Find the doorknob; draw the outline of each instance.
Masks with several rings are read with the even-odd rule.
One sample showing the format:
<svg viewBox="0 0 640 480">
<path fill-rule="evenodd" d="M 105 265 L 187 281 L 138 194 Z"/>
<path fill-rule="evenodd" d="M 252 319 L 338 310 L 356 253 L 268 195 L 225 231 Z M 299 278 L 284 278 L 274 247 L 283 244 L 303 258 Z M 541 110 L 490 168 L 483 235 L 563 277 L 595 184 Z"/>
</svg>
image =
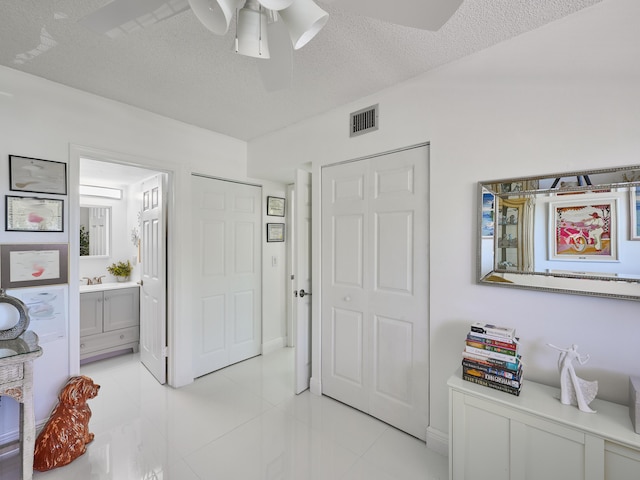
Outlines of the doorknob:
<svg viewBox="0 0 640 480">
<path fill-rule="evenodd" d="M 311 293 L 303 291 L 305 290 L 303 289 L 302 288 L 299 292 L 300 299 L 301 298 L 302 298 L 306 295 L 312 295 Z"/>
</svg>

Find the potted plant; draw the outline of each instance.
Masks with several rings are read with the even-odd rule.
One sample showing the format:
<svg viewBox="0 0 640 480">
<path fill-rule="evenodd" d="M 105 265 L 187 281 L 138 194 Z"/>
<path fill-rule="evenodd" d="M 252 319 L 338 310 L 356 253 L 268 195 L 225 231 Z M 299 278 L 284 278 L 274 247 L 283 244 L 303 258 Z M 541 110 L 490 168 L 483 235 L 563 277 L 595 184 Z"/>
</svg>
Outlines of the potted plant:
<svg viewBox="0 0 640 480">
<path fill-rule="evenodd" d="M 111 274 L 115 276 L 118 282 L 124 282 L 128 280 L 131 274 L 133 267 L 128 259 L 126 262 L 121 261 L 114 263 L 107 267 L 107 271 Z"/>
</svg>

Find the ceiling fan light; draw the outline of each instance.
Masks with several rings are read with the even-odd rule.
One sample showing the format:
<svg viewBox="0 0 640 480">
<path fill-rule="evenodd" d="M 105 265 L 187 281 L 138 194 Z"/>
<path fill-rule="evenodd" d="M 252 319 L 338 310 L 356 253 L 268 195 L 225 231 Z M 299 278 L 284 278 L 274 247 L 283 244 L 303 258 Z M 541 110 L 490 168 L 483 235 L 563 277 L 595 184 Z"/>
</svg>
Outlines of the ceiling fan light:
<svg viewBox="0 0 640 480">
<path fill-rule="evenodd" d="M 265 8 L 271 10 L 280 10 L 284 9 L 288 7 L 292 4 L 294 0 L 258 0 L 261 5 Z"/>
<path fill-rule="evenodd" d="M 192 10 L 201 23 L 208 29 L 215 34 L 219 35 L 223 35 L 227 33 L 233 15 L 236 9 L 240 7 L 243 2 L 242 0 L 189 0 L 189 4 Z"/>
<path fill-rule="evenodd" d="M 268 59 L 270 56 L 267 38 L 267 16 L 265 12 L 261 10 L 260 11 L 247 8 L 243 8 L 238 11 L 236 35 L 236 52 L 242 55 L 258 58 Z"/>
<path fill-rule="evenodd" d="M 307 44 L 325 25 L 329 17 L 328 13 L 323 10 L 311 0 L 295 0 L 290 7 L 278 12 L 280 16 L 288 28 L 293 46 L 296 50 Z"/>
</svg>

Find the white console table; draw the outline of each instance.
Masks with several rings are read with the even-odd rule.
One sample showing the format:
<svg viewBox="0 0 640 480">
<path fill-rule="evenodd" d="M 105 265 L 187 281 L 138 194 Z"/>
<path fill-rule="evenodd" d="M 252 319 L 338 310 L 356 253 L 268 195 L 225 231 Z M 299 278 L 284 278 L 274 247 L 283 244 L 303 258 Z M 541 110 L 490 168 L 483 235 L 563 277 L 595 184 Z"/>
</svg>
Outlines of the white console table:
<svg viewBox="0 0 640 480">
<path fill-rule="evenodd" d="M 449 477 L 453 480 L 524 480 L 571 479 L 590 480 L 640 480 L 640 436 L 633 431 L 628 406 L 595 399 L 590 405 L 598 413 L 592 414 L 582 412 L 575 406 L 562 405 L 558 399 L 560 390 L 525 380 L 519 397 L 464 381 L 459 370 L 449 380 Z"/>
<path fill-rule="evenodd" d="M 35 421 L 33 403 L 33 360 L 42 355 L 42 349 L 38 345 L 38 336 L 33 332 L 27 331 L 15 340 L 0 340 L 0 395 L 10 396 L 20 403 L 20 449 L 22 457 L 22 480 L 31 480 L 33 473 L 33 463 L 35 439 Z"/>
</svg>

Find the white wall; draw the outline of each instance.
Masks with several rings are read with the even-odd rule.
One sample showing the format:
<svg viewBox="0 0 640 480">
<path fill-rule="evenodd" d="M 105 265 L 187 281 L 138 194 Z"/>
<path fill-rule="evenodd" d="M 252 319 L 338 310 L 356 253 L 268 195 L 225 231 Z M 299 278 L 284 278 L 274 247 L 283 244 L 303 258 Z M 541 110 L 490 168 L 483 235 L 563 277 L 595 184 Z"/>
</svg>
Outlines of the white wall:
<svg viewBox="0 0 640 480">
<path fill-rule="evenodd" d="M 577 342 L 581 353 L 591 355 L 590 363 L 577 369 L 584 377 L 600 381 L 600 397 L 626 403 L 628 375 L 638 373 L 640 350 L 637 346 L 640 330 L 640 303 L 634 302 L 482 286 L 475 283 L 476 183 L 483 180 L 640 163 L 640 31 L 637 27 L 640 5 L 636 0 L 605 0 L 601 4 L 382 92 L 275 133 L 249 142 L 249 173 L 265 177 L 270 172 L 288 172 L 303 160 L 314 162 L 314 291 L 319 290 L 319 178 L 320 166 L 427 141 L 431 143 L 431 216 L 430 359 L 430 424 L 438 432 L 448 432 L 447 380 L 460 363 L 460 354 L 470 323 L 476 320 L 514 326 L 522 340 L 526 378 L 557 386 L 556 353 L 544 344 L 569 345 Z M 346 130 L 348 112 L 376 103 L 380 103 L 380 130 L 351 140 Z M 314 302 L 312 386 L 319 387 L 320 344 L 318 308 Z"/>
<path fill-rule="evenodd" d="M 134 160 L 140 167 L 173 172 L 173 197 L 169 200 L 175 217 L 170 228 L 172 275 L 170 282 L 174 295 L 169 301 L 173 323 L 170 327 L 169 354 L 174 360 L 169 377 L 176 386 L 191 382 L 191 335 L 189 296 L 189 250 L 179 247 L 188 243 L 184 232 L 191 232 L 190 203 L 182 199 L 189 198 L 191 172 L 242 181 L 246 180 L 246 142 L 198 128 L 76 90 L 0 66 L 0 194 L 9 194 L 8 169 L 8 155 L 13 154 L 69 163 L 69 194 L 65 198 L 65 232 L 52 234 L 0 232 L 0 243 L 17 243 L 70 242 L 69 221 L 77 212 L 70 211 L 70 205 L 78 205 L 78 156 L 81 151 L 91 158 L 91 152 L 109 152 L 109 157 L 117 161 Z M 35 362 L 35 404 L 37 421 L 46 420 L 56 400 L 58 391 L 70 375 L 79 371 L 79 336 L 77 298 L 78 258 L 70 258 L 68 337 L 44 345 L 44 355 Z M 274 339 L 284 329 L 285 306 L 275 285 L 285 283 L 281 269 L 265 268 L 264 277 L 267 299 L 264 331 Z M 18 428 L 15 402 L 7 398 L 0 403 L 0 421 L 4 433 Z M 262 183 L 264 195 L 282 195 L 285 186 L 276 182 L 261 182 L 249 178 L 252 183 Z M 274 251 L 284 259 L 283 251 L 269 247 L 269 258 Z M 4 224 L 4 208 L 0 208 L 0 224 Z"/>
<path fill-rule="evenodd" d="M 286 242 L 266 242 L 266 223 L 285 223 L 285 234 L 287 228 L 286 217 L 266 216 L 267 196 L 286 198 L 286 187 L 281 184 L 270 185 L 263 181 L 263 231 L 262 235 L 263 239 L 262 263 L 263 281 L 262 289 L 263 305 L 262 313 L 263 317 L 263 327 L 262 331 L 263 343 L 263 353 L 267 354 L 286 345 L 286 290 L 287 282 L 286 277 L 287 273 Z M 286 199 L 285 210 L 288 206 L 289 199 Z M 284 279 L 274 283 L 274 278 Z"/>
</svg>

